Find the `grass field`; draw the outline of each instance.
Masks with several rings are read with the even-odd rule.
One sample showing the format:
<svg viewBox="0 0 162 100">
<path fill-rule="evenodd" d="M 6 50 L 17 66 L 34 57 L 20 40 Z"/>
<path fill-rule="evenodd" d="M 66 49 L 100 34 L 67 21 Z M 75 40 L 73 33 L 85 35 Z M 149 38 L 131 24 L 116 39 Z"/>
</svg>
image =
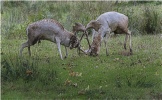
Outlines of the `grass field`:
<svg viewBox="0 0 162 100">
<path fill-rule="evenodd" d="M 87 56 L 82 54 L 78 56 L 77 49 L 69 50 L 69 55 L 67 59 L 61 60 L 57 49 L 56 44 L 50 42 L 44 41 L 40 44 L 36 44 L 35 46 L 31 47 L 32 55 L 30 59 L 28 55 L 27 48 L 23 50 L 23 57 L 20 58 L 18 55 L 20 45 L 27 40 L 18 40 L 12 39 L 8 40 L 2 38 L 1 45 L 2 45 L 1 52 L 1 61 L 2 65 L 1 70 L 1 96 L 2 100 L 7 100 L 11 99 L 22 100 L 32 99 L 33 100 L 37 99 L 41 100 L 66 99 L 148 99 L 162 99 L 162 38 L 160 38 L 160 35 L 140 35 L 132 37 L 133 55 L 129 56 L 125 56 L 120 53 L 124 51 L 123 46 L 124 39 L 124 35 L 119 35 L 119 36 L 110 38 L 108 42 L 109 52 L 109 56 L 106 56 L 105 52 L 105 48 L 103 44 L 102 45 L 100 54 L 96 57 Z M 81 45 L 86 49 L 87 45 L 85 38 Z M 64 56 L 65 54 L 64 47 L 62 47 L 62 52 Z"/>
<path fill-rule="evenodd" d="M 106 2 L 108 1 L 97 1 L 79 2 L 81 1 L 73 2 L 63 2 L 57 1 L 52 2 L 36 1 L 1 1 L 1 11 L 0 16 L 2 25 L 0 37 L 1 51 L 1 100 L 43 100 L 66 99 L 82 99 L 80 100 L 89 99 L 109 99 L 107 100 L 116 99 L 129 99 L 162 100 L 162 38 L 161 33 L 162 27 L 162 5 L 162 1 L 137 1 L 135 6 L 134 1 L 125 2 L 125 1 L 115 4 L 115 1 Z M 46 41 L 42 41 L 42 43 L 31 47 L 32 55 L 30 58 L 28 54 L 27 48 L 24 49 L 22 57 L 19 57 L 19 49 L 22 43 L 26 41 L 26 27 L 31 23 L 46 18 L 51 18 L 56 20 L 62 24 L 66 29 L 70 31 L 75 22 L 79 22 L 85 25 L 91 20 L 96 19 L 101 14 L 108 11 L 113 11 L 111 10 L 121 12 L 129 17 L 129 28 L 132 32 L 132 37 L 133 55 L 129 56 L 125 56 L 128 51 L 124 51 L 123 46 L 125 35 L 119 35 L 109 39 L 108 44 L 109 56 L 106 56 L 105 47 L 103 42 L 99 56 L 95 57 L 82 54 L 79 56 L 76 49 L 69 50 L 69 57 L 61 61 L 56 44 Z M 86 50 L 88 46 L 85 39 L 82 41 L 82 45 Z M 65 55 L 64 47 L 62 45 L 62 54 Z"/>
</svg>

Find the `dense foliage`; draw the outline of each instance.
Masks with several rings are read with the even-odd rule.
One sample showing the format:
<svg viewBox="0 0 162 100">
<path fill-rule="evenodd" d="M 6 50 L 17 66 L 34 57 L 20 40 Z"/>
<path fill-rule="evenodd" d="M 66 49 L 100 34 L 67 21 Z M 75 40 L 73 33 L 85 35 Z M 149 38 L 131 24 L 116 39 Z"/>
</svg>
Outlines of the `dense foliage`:
<svg viewBox="0 0 162 100">
<path fill-rule="evenodd" d="M 4 37 L 11 38 L 15 37 L 20 38 L 25 37 L 25 31 L 28 24 L 45 18 L 52 18 L 59 21 L 63 26 L 69 30 L 72 30 L 72 26 L 75 22 L 79 22 L 85 25 L 91 20 L 95 19 L 101 14 L 105 12 L 112 11 L 117 11 L 126 15 L 129 17 L 129 26 L 134 35 L 139 34 L 155 34 L 160 33 L 162 29 L 161 30 L 162 19 L 161 21 L 162 15 L 162 6 L 160 1 L 148 2 L 121 2 L 116 4 L 115 2 L 111 1 L 96 1 L 98 2 L 92 1 L 69 1 L 46 1 L 48 2 L 42 1 L 4 1 L 0 3 L 2 3 L 2 7 L 1 14 L 2 18 L 1 22 L 3 23 L 2 26 L 2 34 Z"/>
</svg>

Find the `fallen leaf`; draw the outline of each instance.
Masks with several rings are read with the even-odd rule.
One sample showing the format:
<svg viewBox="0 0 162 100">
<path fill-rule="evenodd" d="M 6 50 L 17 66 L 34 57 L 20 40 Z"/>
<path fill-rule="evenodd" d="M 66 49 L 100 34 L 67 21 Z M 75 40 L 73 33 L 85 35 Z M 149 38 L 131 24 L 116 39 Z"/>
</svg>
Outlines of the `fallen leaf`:
<svg viewBox="0 0 162 100">
<path fill-rule="evenodd" d="M 119 61 L 119 58 L 115 58 L 114 61 Z"/>
<path fill-rule="evenodd" d="M 81 90 L 77 93 L 80 95 L 83 95 L 87 92 L 85 90 Z"/>
<path fill-rule="evenodd" d="M 76 76 L 79 77 L 83 76 L 82 75 L 82 73 L 77 72 Z"/>
<path fill-rule="evenodd" d="M 72 86 L 77 87 L 78 86 L 77 83 L 73 83 Z"/>
<path fill-rule="evenodd" d="M 71 85 L 72 84 L 71 80 L 68 79 L 66 80 L 64 85 Z"/>
<path fill-rule="evenodd" d="M 89 89 L 89 84 L 87 88 L 85 88 L 85 91 L 88 91 Z"/>
<path fill-rule="evenodd" d="M 33 72 L 30 70 L 26 70 L 26 74 L 29 75 L 31 75 Z"/>
<path fill-rule="evenodd" d="M 75 76 L 76 73 L 72 71 L 70 71 L 69 76 L 73 76 L 71 77 Z"/>
<path fill-rule="evenodd" d="M 82 73 L 71 71 L 69 72 L 69 76 L 75 77 L 76 76 L 77 77 L 81 77 L 82 75 Z"/>
<path fill-rule="evenodd" d="M 103 88 L 101 87 L 103 86 L 99 86 L 99 89 Z"/>
</svg>

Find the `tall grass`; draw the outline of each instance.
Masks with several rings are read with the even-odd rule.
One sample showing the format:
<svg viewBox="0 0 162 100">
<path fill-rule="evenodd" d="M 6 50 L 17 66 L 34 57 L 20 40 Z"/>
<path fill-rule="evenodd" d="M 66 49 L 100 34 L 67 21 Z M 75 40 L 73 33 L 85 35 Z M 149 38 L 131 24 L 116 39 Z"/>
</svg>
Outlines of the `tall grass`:
<svg viewBox="0 0 162 100">
<path fill-rule="evenodd" d="M 145 7 L 144 14 L 145 21 L 144 24 L 145 22 L 144 29 L 148 34 L 153 34 L 155 32 L 160 32 L 160 27 L 161 29 L 160 25 L 160 24 L 161 23 L 157 22 L 161 20 L 159 15 L 161 15 L 155 10 L 153 9 L 155 8 L 153 8 L 149 6 L 150 7 Z"/>
<path fill-rule="evenodd" d="M 1 13 L 2 17 L 2 33 L 3 37 L 7 37 L 9 38 L 16 37 L 21 38 L 25 37 L 25 29 L 29 23 L 40 20 L 46 18 L 52 18 L 58 20 L 66 29 L 71 30 L 72 30 L 72 26 L 75 22 L 79 22 L 84 24 L 85 25 L 91 20 L 95 19 L 101 14 L 105 12 L 112 11 L 112 10 L 117 11 L 126 15 L 129 17 L 129 26 L 131 30 L 132 30 L 134 34 L 140 33 L 141 34 L 160 33 L 161 31 L 161 21 L 162 13 L 161 8 L 162 8 L 161 4 L 158 5 L 153 2 L 139 4 L 135 6 L 130 4 L 131 3 L 122 2 L 117 5 L 112 1 L 100 1 L 96 2 L 88 1 L 89 2 L 81 1 L 70 2 L 56 1 L 47 1 L 49 2 L 41 1 L 16 1 L 18 2 L 3 1 L 3 3 L 2 7 L 3 13 Z"/>
</svg>

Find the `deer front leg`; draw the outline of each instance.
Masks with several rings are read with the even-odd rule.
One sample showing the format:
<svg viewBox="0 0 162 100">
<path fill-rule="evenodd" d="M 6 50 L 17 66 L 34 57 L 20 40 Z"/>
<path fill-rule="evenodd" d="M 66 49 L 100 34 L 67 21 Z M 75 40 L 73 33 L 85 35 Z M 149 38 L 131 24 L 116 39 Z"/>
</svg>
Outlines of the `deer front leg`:
<svg viewBox="0 0 162 100">
<path fill-rule="evenodd" d="M 108 55 L 108 50 L 107 46 L 108 38 L 109 34 L 106 34 L 104 41 L 106 49 L 106 54 L 108 57 L 109 53 Z"/>
<path fill-rule="evenodd" d="M 60 43 L 60 39 L 56 37 L 56 42 L 60 56 L 61 59 L 63 60 L 62 56 Z"/>
</svg>

